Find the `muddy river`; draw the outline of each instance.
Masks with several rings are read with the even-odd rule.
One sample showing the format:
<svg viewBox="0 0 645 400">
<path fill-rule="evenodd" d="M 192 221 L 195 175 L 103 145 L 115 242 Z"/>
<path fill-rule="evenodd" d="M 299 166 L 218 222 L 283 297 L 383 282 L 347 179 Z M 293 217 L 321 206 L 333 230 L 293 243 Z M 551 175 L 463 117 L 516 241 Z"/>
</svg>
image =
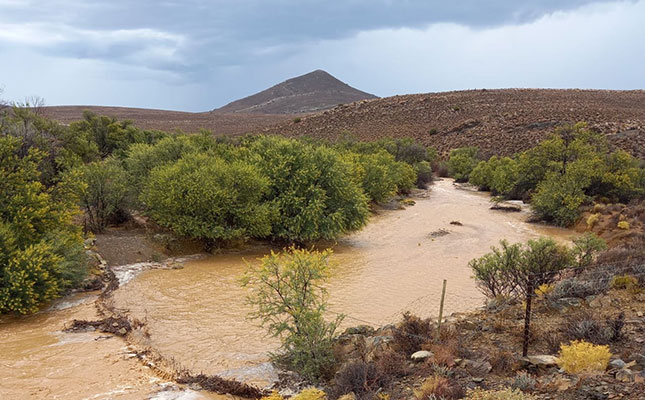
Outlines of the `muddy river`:
<svg viewBox="0 0 645 400">
<path fill-rule="evenodd" d="M 490 210 L 489 195 L 461 189 L 448 180 L 435 183 L 423 197 L 415 199 L 416 204 L 405 209 L 379 212 L 364 229 L 333 244 L 334 275 L 329 284 L 331 311 L 347 314 L 344 326 L 363 324 L 382 325 L 399 320 L 402 312 L 407 310 L 422 316 L 437 316 L 442 284 L 446 278 L 447 288 L 444 315 L 471 310 L 482 305 L 483 298 L 476 289 L 467 265 L 468 261 L 485 253 L 501 239 L 517 242 L 544 235 L 567 241 L 574 233 L 570 231 L 526 222 L 527 212 L 512 213 Z M 269 251 L 268 247 L 256 246 L 185 263 L 184 269 L 143 271 L 124 284 L 114 294 L 115 306 L 128 310 L 134 317 L 147 321 L 150 334 L 149 345 L 191 370 L 233 377 L 252 383 L 263 384 L 275 378 L 275 372 L 267 361 L 267 352 L 276 348 L 277 342 L 245 317 L 249 310 L 244 304 L 245 291 L 239 285 L 238 280 L 245 267 Z M 178 389 L 156 376 L 134 358 L 125 342 L 117 338 L 106 338 L 97 333 L 61 333 L 63 326 L 74 318 L 92 319 L 94 311 L 91 296 L 85 295 L 75 299 L 65 299 L 46 311 L 30 317 L 18 319 L 5 318 L 0 325 L 0 399 L 29 398 L 93 399 L 126 398 L 187 399 L 217 398 L 203 393 Z"/>
</svg>

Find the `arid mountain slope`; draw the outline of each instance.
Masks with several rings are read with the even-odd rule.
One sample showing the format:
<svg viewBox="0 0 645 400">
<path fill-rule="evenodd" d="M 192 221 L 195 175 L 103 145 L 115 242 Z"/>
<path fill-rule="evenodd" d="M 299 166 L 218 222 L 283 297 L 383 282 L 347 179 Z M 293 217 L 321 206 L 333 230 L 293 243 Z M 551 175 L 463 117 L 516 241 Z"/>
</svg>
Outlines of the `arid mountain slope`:
<svg viewBox="0 0 645 400">
<path fill-rule="evenodd" d="M 397 96 L 342 105 L 315 115 L 303 116 L 300 122 L 287 121 L 262 131 L 266 133 L 280 133 L 292 136 L 309 136 L 334 140 L 348 134 L 363 140 L 376 140 L 383 137 L 412 137 L 445 153 L 452 148 L 467 146 L 478 146 L 485 155 L 498 154 L 509 154 L 529 148 L 545 138 L 556 126 L 585 120 L 592 128 L 607 134 L 612 144 L 630 151 L 634 156 L 645 157 L 645 91 L 559 90 L 527 89 L 506 89 L 502 90 L 476 90 Z"/>
<path fill-rule="evenodd" d="M 201 129 L 207 129 L 216 134 L 240 134 L 260 130 L 264 128 L 293 118 L 293 116 L 285 114 L 278 115 L 262 114 L 231 114 L 207 112 L 203 113 L 196 113 L 162 110 L 116 107 L 90 106 L 55 106 L 43 108 L 45 115 L 62 123 L 69 123 L 83 118 L 83 111 L 87 110 L 100 115 L 107 115 L 122 120 L 132 120 L 135 125 L 143 129 L 156 129 L 169 131 L 180 130 L 191 133 L 197 132 Z"/>
<path fill-rule="evenodd" d="M 374 95 L 360 91 L 337 79 L 325 71 L 317 70 L 310 73 L 287 80 L 261 92 L 230 103 L 214 111 L 218 113 L 248 113 L 281 114 L 308 113 L 328 109 L 338 105 L 366 99 L 376 99 Z"/>
</svg>

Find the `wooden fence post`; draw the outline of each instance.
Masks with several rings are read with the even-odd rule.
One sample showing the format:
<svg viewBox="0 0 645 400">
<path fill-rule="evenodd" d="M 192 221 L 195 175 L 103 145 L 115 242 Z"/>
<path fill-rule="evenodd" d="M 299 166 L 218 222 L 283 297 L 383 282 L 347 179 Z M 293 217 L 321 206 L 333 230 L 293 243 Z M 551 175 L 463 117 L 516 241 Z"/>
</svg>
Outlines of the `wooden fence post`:
<svg viewBox="0 0 645 400">
<path fill-rule="evenodd" d="M 441 339 L 440 338 L 440 333 L 443 315 L 443 311 L 445 295 L 447 281 L 445 278 L 443 281 L 442 293 L 441 295 L 440 306 L 439 315 L 437 331 L 437 340 Z"/>
<path fill-rule="evenodd" d="M 527 286 L 526 304 L 525 317 L 524 334 L 523 345 L 523 357 L 526 357 L 528 353 L 528 349 L 530 334 L 530 329 L 531 307 L 532 300 L 534 293 L 534 289 L 533 276 L 529 276 L 529 280 Z"/>
</svg>

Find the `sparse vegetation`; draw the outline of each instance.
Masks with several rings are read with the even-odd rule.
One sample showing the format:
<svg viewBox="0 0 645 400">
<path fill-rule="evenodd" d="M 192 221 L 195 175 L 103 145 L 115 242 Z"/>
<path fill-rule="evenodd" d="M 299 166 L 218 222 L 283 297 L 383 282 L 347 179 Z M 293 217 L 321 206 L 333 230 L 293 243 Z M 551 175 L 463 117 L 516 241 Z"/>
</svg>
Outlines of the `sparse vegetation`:
<svg viewBox="0 0 645 400">
<path fill-rule="evenodd" d="M 518 389 L 509 389 L 511 388 L 496 390 L 487 390 L 479 388 L 467 391 L 465 399 L 470 400 L 533 400 L 538 399 L 534 396 L 529 394 L 524 393 Z"/>
</svg>

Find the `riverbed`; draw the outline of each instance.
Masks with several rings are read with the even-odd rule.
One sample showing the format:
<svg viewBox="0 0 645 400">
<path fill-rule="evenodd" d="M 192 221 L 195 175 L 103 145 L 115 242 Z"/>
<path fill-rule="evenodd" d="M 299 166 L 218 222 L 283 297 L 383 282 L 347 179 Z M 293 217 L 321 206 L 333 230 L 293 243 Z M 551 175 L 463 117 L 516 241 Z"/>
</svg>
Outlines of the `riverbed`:
<svg viewBox="0 0 645 400">
<path fill-rule="evenodd" d="M 490 210 L 489 195 L 460 187 L 444 178 L 414 199 L 416 203 L 401 210 L 380 210 L 363 230 L 328 245 L 333 249 L 333 276 L 328 285 L 331 311 L 346 314 L 343 327 L 362 324 L 378 326 L 398 321 L 405 310 L 427 318 L 437 316 L 443 280 L 447 281 L 444 315 L 472 310 L 482 305 L 484 300 L 471 277 L 468 261 L 485 253 L 502 238 L 516 243 L 546 235 L 564 242 L 574 235 L 573 231 L 526 222 L 528 211 L 514 213 Z M 278 342 L 246 317 L 250 310 L 244 303 L 245 291 L 238 283 L 243 270 L 272 249 L 263 245 L 253 245 L 241 250 L 230 251 L 185 263 L 184 269 L 146 270 L 127 282 L 114 293 L 114 304 L 147 323 L 150 337 L 148 345 L 191 370 L 237 378 L 250 383 L 265 384 L 277 377 L 269 362 L 267 353 L 277 348 Z M 132 356 L 125 342 L 116 337 L 106 338 L 97 333 L 62 333 L 63 326 L 74 318 L 92 319 L 94 312 L 92 295 L 83 295 L 76 299 L 65 299 L 64 307 L 54 308 L 30 317 L 7 319 L 0 325 L 0 398 L 56 398 L 67 399 L 148 398 L 153 395 L 159 398 L 206 398 L 204 392 L 170 391 L 154 395 L 168 383 L 157 377 Z"/>
</svg>

